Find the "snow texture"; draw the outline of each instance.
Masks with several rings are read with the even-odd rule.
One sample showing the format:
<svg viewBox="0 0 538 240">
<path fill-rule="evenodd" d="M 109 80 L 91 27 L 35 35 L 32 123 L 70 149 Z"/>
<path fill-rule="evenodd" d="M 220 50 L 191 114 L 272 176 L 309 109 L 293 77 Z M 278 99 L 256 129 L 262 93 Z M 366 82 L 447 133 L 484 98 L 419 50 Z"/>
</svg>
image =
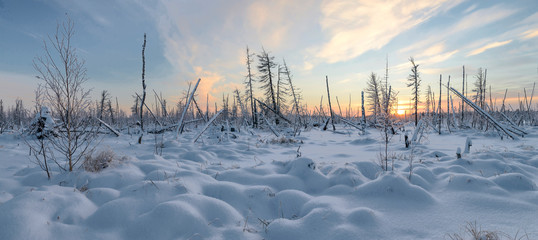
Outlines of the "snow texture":
<svg viewBox="0 0 538 240">
<path fill-rule="evenodd" d="M 358 135 L 355 129 L 339 124 L 347 133 L 340 134 L 314 129 L 302 132 L 294 141 L 276 141 L 270 132 L 236 132 L 237 138 L 215 138 L 210 134 L 203 135 L 193 144 L 196 133 L 187 131 L 177 140 L 174 133 L 166 133 L 162 157 L 154 154 L 153 138 L 148 138 L 140 145 L 136 144 L 137 137 L 124 134 L 119 137 L 107 136 L 100 144 L 114 150 L 116 156 L 126 156 L 123 161 L 97 172 L 87 172 L 80 168 L 70 173 L 54 171 L 50 182 L 39 167 L 30 162 L 27 149 L 19 135 L 7 133 L 0 136 L 0 240 L 17 239 L 442 239 L 452 233 L 460 233 L 467 222 L 475 222 L 484 229 L 499 231 L 512 235 L 519 231 L 527 233 L 530 239 L 538 239 L 538 149 L 538 128 L 529 128 L 529 137 L 514 141 L 478 134 L 473 130 L 461 130 L 451 135 L 428 134 L 423 142 L 414 144 L 413 153 L 404 147 L 403 136 L 395 135 L 389 147 L 395 171 L 384 172 L 379 165 L 379 155 L 383 147 L 380 134 L 371 128 L 367 135 Z M 458 159 L 455 153 L 468 138 L 472 140 L 473 148 Z M 409 166 L 410 157 L 413 162 L 412 175 Z"/>
</svg>

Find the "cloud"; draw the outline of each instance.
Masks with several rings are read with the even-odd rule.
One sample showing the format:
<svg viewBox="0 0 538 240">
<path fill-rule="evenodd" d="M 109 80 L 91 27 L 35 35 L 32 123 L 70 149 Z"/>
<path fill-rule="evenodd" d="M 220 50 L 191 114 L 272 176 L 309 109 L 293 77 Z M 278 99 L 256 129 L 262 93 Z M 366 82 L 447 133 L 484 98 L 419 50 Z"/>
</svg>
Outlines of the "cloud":
<svg viewBox="0 0 538 240">
<path fill-rule="evenodd" d="M 321 6 L 323 15 L 320 23 L 323 30 L 328 36 L 329 40 L 319 49 L 318 57 L 329 63 L 335 63 L 349 60 L 361 55 L 367 51 L 379 49 L 389 43 L 393 38 L 406 31 L 426 21 L 433 16 L 458 4 L 453 4 L 460 1 L 430 1 L 426 0 L 409 2 L 403 1 L 386 1 L 382 2 L 363 0 L 338 0 L 334 1 L 324 1 Z"/>
<path fill-rule="evenodd" d="M 463 13 L 466 14 L 471 12 L 476 9 L 478 5 L 476 4 L 474 4 L 472 5 L 466 9 Z"/>
<path fill-rule="evenodd" d="M 455 54 L 459 52 L 459 50 L 452 50 L 454 51 L 446 52 L 434 55 L 424 61 L 425 63 L 430 64 L 436 63 L 443 62 L 450 58 L 451 57 Z"/>
<path fill-rule="evenodd" d="M 453 27 L 447 32 L 453 33 L 459 32 L 484 26 L 503 19 L 510 16 L 516 12 L 516 10 L 507 8 L 506 6 L 501 5 L 497 5 L 492 7 L 484 9 L 480 9 L 473 12 L 466 16 L 461 20 Z"/>
<path fill-rule="evenodd" d="M 530 29 L 532 30 L 528 30 L 522 33 L 522 39 L 526 40 L 537 37 L 538 35 L 538 29 Z"/>
<path fill-rule="evenodd" d="M 195 73 L 201 80 L 197 90 L 198 99 L 201 99 L 200 104 L 206 103 L 206 95 L 210 102 L 214 102 L 218 99 L 214 96 L 218 93 L 222 93 L 224 89 L 215 87 L 220 83 L 222 83 L 225 81 L 225 77 L 217 73 L 206 70 L 199 66 L 195 66 Z"/>
<path fill-rule="evenodd" d="M 513 41 L 511 40 L 506 40 L 506 41 L 490 43 L 484 46 L 474 50 L 470 52 L 467 56 L 467 57 L 477 55 L 484 52 L 489 49 L 496 48 L 508 44 Z"/>
<path fill-rule="evenodd" d="M 431 46 L 425 50 L 421 53 L 417 55 L 416 54 L 416 58 L 429 57 L 435 55 L 437 55 L 443 52 L 445 48 L 445 44 L 441 42 L 435 45 Z"/>
<path fill-rule="evenodd" d="M 312 62 L 305 61 L 303 66 L 303 70 L 305 71 L 309 71 L 313 69 L 314 65 L 315 64 L 310 63 Z"/>
<path fill-rule="evenodd" d="M 429 49 L 433 45 L 437 45 L 441 42 L 443 42 L 447 39 L 457 39 L 465 33 L 493 23 L 497 22 L 510 16 L 517 12 L 517 11 L 502 5 L 496 5 L 491 7 L 482 9 L 474 10 L 476 8 L 464 12 L 466 15 L 460 20 L 454 24 L 442 28 L 428 35 L 431 36 L 402 50 L 399 51 L 403 53 L 422 51 L 422 49 Z"/>
</svg>

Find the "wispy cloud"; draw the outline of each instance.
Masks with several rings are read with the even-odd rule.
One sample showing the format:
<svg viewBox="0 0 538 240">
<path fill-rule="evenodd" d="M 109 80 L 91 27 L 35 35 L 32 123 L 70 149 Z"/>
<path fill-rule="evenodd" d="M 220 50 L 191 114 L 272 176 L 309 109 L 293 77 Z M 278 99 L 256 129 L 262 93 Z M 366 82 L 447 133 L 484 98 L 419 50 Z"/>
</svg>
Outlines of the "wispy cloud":
<svg viewBox="0 0 538 240">
<path fill-rule="evenodd" d="M 467 57 L 477 55 L 486 51 L 487 50 L 494 48 L 500 47 L 510 43 L 513 40 L 506 40 L 506 41 L 490 43 L 484 46 L 474 50 L 470 52 L 467 56 Z"/>
<path fill-rule="evenodd" d="M 522 34 L 522 38 L 526 40 L 537 37 L 538 35 L 538 29 L 533 29 L 526 31 Z"/>
<path fill-rule="evenodd" d="M 329 63 L 333 63 L 350 60 L 370 50 L 380 49 L 387 44 L 395 37 L 427 20 L 433 16 L 454 6 L 453 1 L 413 1 L 412 3 L 404 1 L 383 1 L 383 2 L 363 0 L 338 0 L 334 1 L 324 1 L 321 6 L 323 15 L 321 22 L 321 26 L 324 32 L 328 34 L 329 40 L 321 47 L 317 56 Z"/>
<path fill-rule="evenodd" d="M 424 57 L 428 57 L 440 54 L 445 50 L 445 44 L 442 42 L 431 46 L 422 52 L 415 56 L 418 58 Z"/>
<path fill-rule="evenodd" d="M 437 63 L 442 62 L 443 62 L 450 58 L 454 55 L 460 51 L 458 50 L 454 50 L 452 51 L 446 52 L 434 55 L 423 61 L 429 64 Z"/>
<path fill-rule="evenodd" d="M 457 23 L 454 27 L 450 29 L 449 33 L 454 33 L 471 29 L 473 29 L 487 25 L 496 22 L 505 18 L 515 13 L 517 11 L 514 9 L 510 9 L 505 6 L 501 5 L 497 5 L 492 7 L 484 9 L 480 9 L 470 13 Z"/>
<path fill-rule="evenodd" d="M 502 5 L 496 5 L 491 7 L 475 10 L 475 6 L 471 10 L 465 11 L 466 14 L 462 19 L 455 23 L 430 34 L 430 37 L 401 50 L 400 52 L 414 54 L 414 52 L 422 52 L 422 49 L 429 49 L 433 46 L 437 45 L 447 39 L 453 39 L 465 33 L 488 25 L 497 22 L 510 16 L 517 12 L 516 10 Z"/>
</svg>

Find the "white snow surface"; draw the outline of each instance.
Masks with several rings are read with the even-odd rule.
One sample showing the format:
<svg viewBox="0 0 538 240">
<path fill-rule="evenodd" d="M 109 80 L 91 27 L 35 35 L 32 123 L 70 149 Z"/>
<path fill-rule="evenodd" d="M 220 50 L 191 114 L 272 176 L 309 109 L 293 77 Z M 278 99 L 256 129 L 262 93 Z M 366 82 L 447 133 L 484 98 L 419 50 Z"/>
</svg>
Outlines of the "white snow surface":
<svg viewBox="0 0 538 240">
<path fill-rule="evenodd" d="M 538 128 L 528 128 L 529 135 L 519 140 L 501 140 L 498 136 L 470 130 L 459 130 L 451 134 L 430 132 L 413 150 L 405 149 L 402 135 L 393 136 L 388 153 L 395 158 L 393 171 L 382 171 L 378 158 L 384 147 L 379 130 L 369 129 L 367 135 L 359 136 L 355 130 L 338 125 L 339 133 L 314 129 L 301 133 L 294 143 L 275 143 L 271 133 L 241 131 L 236 138 L 210 138 L 206 135 L 192 144 L 196 131 L 183 133 L 177 140 L 174 133 L 165 133 L 162 156 L 154 154 L 154 138 L 147 134 L 142 145 L 136 144 L 138 135 L 105 136 L 99 148 L 110 148 L 119 156 L 128 156 L 125 160 L 95 173 L 79 169 L 70 173 L 54 172 L 50 181 L 44 172 L 29 160 L 28 148 L 17 134 L 0 134 L 0 239 L 297 239 L 447 239 L 447 234 L 458 233 L 462 235 L 467 222 L 475 222 L 484 230 L 501 231 L 510 235 L 525 233 L 531 239 L 538 239 Z M 467 136 L 473 140 L 471 152 L 457 159 L 456 150 L 464 146 Z M 413 175 L 409 178 L 409 159 L 413 157 Z"/>
</svg>

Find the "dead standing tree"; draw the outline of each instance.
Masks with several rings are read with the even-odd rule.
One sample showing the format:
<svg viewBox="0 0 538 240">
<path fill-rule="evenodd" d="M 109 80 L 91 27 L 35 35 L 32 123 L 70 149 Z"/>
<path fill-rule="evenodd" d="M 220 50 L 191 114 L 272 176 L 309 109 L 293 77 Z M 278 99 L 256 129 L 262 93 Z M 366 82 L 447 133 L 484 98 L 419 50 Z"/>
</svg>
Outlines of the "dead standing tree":
<svg viewBox="0 0 538 240">
<path fill-rule="evenodd" d="M 381 85 L 378 78 L 376 74 L 372 72 L 370 75 L 369 79 L 367 81 L 367 87 L 365 90 L 370 108 L 372 110 L 373 116 L 373 120 L 374 126 L 377 122 L 377 118 L 379 113 L 381 109 L 380 106 L 380 101 Z"/>
<path fill-rule="evenodd" d="M 83 84 L 87 81 L 86 70 L 83 60 L 79 58 L 71 42 L 74 34 L 74 23 L 68 16 L 65 21 L 57 25 L 55 36 L 48 38 L 52 48 L 44 40 L 44 56 L 35 58 L 33 65 L 38 74 L 37 78 L 43 80 L 45 89 L 44 94 L 47 103 L 50 104 L 52 111 L 61 122 L 58 133 L 58 137 L 51 138 L 51 142 L 56 150 L 64 156 L 66 161 L 66 165 L 58 164 L 61 169 L 72 171 L 79 161 L 91 150 L 91 146 L 96 137 L 90 117 L 85 111 L 90 107 L 91 101 L 89 96 L 90 90 L 83 89 Z"/>
<path fill-rule="evenodd" d="M 287 65 L 285 61 L 286 60 L 283 60 L 284 68 L 284 72 L 286 75 L 293 99 L 294 103 L 293 104 L 293 109 L 295 109 L 296 113 L 296 119 L 297 119 L 300 124 L 301 122 L 301 114 L 299 109 L 301 97 L 300 90 L 295 87 L 292 82 L 291 74 Z"/>
<path fill-rule="evenodd" d="M 252 58 L 254 54 L 250 54 L 249 50 L 248 45 L 246 51 L 247 57 L 246 61 L 247 65 L 247 75 L 244 83 L 246 88 L 246 92 L 245 93 L 247 98 L 250 103 L 250 107 L 252 119 L 252 125 L 253 127 L 257 127 L 257 126 L 256 105 L 254 101 L 253 94 L 253 75 L 251 71 L 251 64 L 253 60 Z"/>
<path fill-rule="evenodd" d="M 412 93 L 413 95 L 412 100 L 414 103 L 414 112 L 415 126 L 417 126 L 418 122 L 418 113 L 419 93 L 419 89 L 421 81 L 420 78 L 418 70 L 419 65 L 415 63 L 414 58 L 410 56 L 409 61 L 411 62 L 412 66 L 411 70 L 411 74 L 409 74 L 408 78 L 409 84 L 408 82 L 407 87 L 412 87 Z"/>
<path fill-rule="evenodd" d="M 144 133 L 143 111 L 146 96 L 146 92 L 145 73 L 145 58 L 146 38 L 146 34 L 144 34 L 144 39 L 142 47 L 142 81 L 143 93 L 141 98 L 140 111 L 139 110 L 140 116 L 140 127 L 141 131 L 140 136 L 138 140 L 138 144 L 141 144 L 143 135 Z"/>
<path fill-rule="evenodd" d="M 266 101 L 272 103 L 272 109 L 279 113 L 279 109 L 276 102 L 276 95 L 273 82 L 274 78 L 272 70 L 276 65 L 274 62 L 274 57 L 270 57 L 268 53 L 262 48 L 262 53 L 257 56 L 259 60 L 259 64 L 257 67 L 260 74 L 259 81 L 262 85 L 261 87 L 265 92 Z M 278 124 L 278 121 L 275 122 Z"/>
</svg>

